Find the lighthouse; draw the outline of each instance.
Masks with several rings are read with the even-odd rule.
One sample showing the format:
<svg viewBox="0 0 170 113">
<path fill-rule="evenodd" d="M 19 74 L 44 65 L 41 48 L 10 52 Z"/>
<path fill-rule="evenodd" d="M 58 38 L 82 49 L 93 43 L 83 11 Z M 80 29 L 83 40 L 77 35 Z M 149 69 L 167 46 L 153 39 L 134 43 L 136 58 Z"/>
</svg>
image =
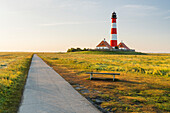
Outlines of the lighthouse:
<svg viewBox="0 0 170 113">
<path fill-rule="evenodd" d="M 104 40 L 103 40 L 97 45 L 95 50 L 100 50 L 101 52 L 101 50 L 105 51 L 109 50 L 107 51 L 136 51 L 133 49 L 129 49 L 131 48 L 127 47 L 125 43 L 123 43 L 123 41 L 118 44 L 117 43 L 117 32 L 116 21 L 117 17 L 115 12 L 112 13 L 111 21 L 112 19 L 111 28 L 110 42 L 110 46 L 105 39 L 104 37 Z M 115 47 L 116 45 L 116 49 Z"/>
<path fill-rule="evenodd" d="M 112 18 L 111 29 L 111 34 L 110 39 L 111 37 L 110 41 L 110 45 L 113 49 L 116 45 L 117 47 L 117 34 L 116 21 L 117 17 L 115 12 L 113 12 L 112 15 L 111 20 Z"/>
</svg>

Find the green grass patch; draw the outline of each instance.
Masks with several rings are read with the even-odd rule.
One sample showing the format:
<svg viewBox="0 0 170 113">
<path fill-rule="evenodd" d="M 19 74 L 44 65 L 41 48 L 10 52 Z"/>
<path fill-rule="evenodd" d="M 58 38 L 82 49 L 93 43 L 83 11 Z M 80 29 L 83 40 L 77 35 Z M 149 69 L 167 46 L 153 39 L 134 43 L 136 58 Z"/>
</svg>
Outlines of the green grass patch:
<svg viewBox="0 0 170 113">
<path fill-rule="evenodd" d="M 129 55 L 146 55 L 146 53 L 137 52 L 129 51 L 79 51 L 77 52 L 71 52 L 71 54 L 104 54 L 109 55 L 116 54 Z M 69 54 L 69 53 L 68 52 L 68 54 Z"/>
<path fill-rule="evenodd" d="M 21 101 L 23 90 L 27 76 L 28 70 L 31 62 L 32 54 L 33 53 L 0 53 L 0 62 L 2 63 L 5 61 L 7 65 L 7 67 L 5 68 L 1 68 L 0 71 L 0 112 L 3 113 L 15 113 L 17 112 Z"/>
</svg>

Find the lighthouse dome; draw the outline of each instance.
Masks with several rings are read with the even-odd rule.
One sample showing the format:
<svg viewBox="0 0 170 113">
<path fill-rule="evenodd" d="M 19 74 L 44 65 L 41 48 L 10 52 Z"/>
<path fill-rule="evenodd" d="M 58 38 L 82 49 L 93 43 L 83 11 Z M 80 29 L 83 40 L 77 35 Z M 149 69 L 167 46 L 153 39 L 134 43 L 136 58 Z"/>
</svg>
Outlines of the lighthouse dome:
<svg viewBox="0 0 170 113">
<path fill-rule="evenodd" d="M 114 11 L 112 14 L 112 18 L 117 18 L 116 13 Z"/>
</svg>

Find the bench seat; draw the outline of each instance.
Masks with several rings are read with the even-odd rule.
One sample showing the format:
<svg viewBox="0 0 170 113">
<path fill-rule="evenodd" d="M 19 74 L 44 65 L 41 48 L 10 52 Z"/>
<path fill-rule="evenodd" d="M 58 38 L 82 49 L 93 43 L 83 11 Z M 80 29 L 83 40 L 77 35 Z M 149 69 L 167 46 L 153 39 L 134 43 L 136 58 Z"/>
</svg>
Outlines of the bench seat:
<svg viewBox="0 0 170 113">
<path fill-rule="evenodd" d="M 115 79 L 115 75 L 120 75 L 120 73 L 105 73 L 93 72 L 87 72 L 87 74 L 90 74 L 90 81 L 93 77 L 93 74 L 98 74 L 109 75 L 113 75 L 113 82 Z"/>
</svg>

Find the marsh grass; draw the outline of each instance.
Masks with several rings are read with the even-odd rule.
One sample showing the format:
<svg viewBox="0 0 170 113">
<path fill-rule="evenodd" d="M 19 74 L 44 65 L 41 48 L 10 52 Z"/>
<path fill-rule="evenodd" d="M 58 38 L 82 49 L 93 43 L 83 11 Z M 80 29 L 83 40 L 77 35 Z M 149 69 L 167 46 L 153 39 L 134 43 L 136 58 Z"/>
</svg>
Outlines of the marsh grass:
<svg viewBox="0 0 170 113">
<path fill-rule="evenodd" d="M 115 55 L 89 54 L 67 53 L 65 54 L 40 54 L 38 55 L 50 65 L 72 85 L 79 84 L 88 89 L 90 93 L 83 94 L 85 97 L 90 98 L 94 101 L 99 98 L 104 101 L 99 105 L 106 110 L 112 112 L 170 112 L 170 76 L 170 54 L 163 55 L 165 54 L 136 55 Z M 89 75 L 85 74 L 85 73 L 90 71 L 107 72 L 118 72 L 122 74 L 116 77 L 116 81 L 114 83 L 112 80 L 112 76 L 106 76 L 95 76 L 101 78 L 99 79 L 97 78 L 93 80 L 89 80 Z"/>
<path fill-rule="evenodd" d="M 6 66 L 6 68 L 2 67 L 0 69 L 0 112 L 5 113 L 16 113 L 18 109 L 19 105 L 20 104 L 23 90 L 27 75 L 31 60 L 32 56 L 32 53 L 0 53 L 0 63 L 1 67 L 4 62 L 5 62 Z"/>
</svg>

